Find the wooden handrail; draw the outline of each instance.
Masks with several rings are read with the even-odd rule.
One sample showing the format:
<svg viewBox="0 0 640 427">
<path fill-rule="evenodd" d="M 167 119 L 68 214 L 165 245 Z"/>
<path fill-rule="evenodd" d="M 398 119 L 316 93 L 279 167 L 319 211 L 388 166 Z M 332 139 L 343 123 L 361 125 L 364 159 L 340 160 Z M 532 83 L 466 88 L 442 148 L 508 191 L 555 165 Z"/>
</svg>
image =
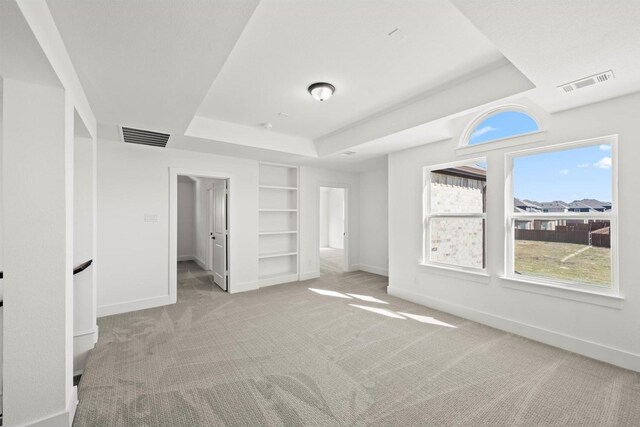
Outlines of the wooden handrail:
<svg viewBox="0 0 640 427">
<path fill-rule="evenodd" d="M 87 261 L 74 268 L 73 275 L 75 275 L 83 271 L 89 267 L 92 264 L 93 260 L 88 260 L 90 261 Z"/>
<path fill-rule="evenodd" d="M 73 275 L 77 274 L 83 271 L 88 268 L 92 264 L 93 260 L 90 260 L 85 262 L 74 268 L 73 273 Z M 3 279 L 3 271 L 0 271 L 0 279 Z M 3 302 L 4 301 L 0 300 L 0 307 L 3 307 Z"/>
</svg>

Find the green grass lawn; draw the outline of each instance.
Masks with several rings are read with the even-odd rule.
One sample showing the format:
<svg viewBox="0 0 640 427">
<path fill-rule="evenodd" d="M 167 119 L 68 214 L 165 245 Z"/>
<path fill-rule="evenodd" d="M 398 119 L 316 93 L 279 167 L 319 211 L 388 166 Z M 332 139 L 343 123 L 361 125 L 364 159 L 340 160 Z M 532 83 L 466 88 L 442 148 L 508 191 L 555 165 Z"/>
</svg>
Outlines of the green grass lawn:
<svg viewBox="0 0 640 427">
<path fill-rule="evenodd" d="M 574 281 L 601 286 L 611 286 L 611 252 L 609 248 L 591 247 L 562 262 L 562 259 L 584 248 L 585 245 L 565 243 L 517 240 L 515 246 L 515 271 L 521 274 L 532 276 Z"/>
</svg>

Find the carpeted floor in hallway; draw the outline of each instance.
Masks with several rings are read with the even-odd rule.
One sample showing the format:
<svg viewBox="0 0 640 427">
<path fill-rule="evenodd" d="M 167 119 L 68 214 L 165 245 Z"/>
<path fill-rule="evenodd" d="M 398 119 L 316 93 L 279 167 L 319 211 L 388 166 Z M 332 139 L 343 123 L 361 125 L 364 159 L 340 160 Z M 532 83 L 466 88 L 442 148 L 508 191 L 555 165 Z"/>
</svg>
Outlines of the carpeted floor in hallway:
<svg viewBox="0 0 640 427">
<path fill-rule="evenodd" d="M 99 319 L 100 338 L 79 385 L 79 402 L 74 427 L 154 426 L 367 426 L 640 426 L 640 375 L 386 295 L 387 278 L 363 272 L 326 272 L 318 279 L 264 288 L 257 291 L 235 294 L 223 293 L 193 262 L 180 263 L 178 304 Z"/>
</svg>

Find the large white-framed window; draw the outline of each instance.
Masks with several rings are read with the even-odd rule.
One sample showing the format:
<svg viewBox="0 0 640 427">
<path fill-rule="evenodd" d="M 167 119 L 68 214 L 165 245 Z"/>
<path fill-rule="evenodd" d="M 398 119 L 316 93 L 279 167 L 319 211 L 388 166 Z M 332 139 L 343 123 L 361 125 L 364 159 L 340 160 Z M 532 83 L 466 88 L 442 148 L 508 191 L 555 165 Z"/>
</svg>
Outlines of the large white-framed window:
<svg viewBox="0 0 640 427">
<path fill-rule="evenodd" d="M 472 272 L 486 272 L 486 195 L 487 187 L 485 158 L 476 159 L 425 167 L 423 173 L 423 264 L 449 268 Z"/>
<path fill-rule="evenodd" d="M 617 259 L 617 211 L 617 135 L 585 140 L 508 153 L 505 158 L 506 233 L 505 272 L 507 278 L 540 284 L 604 294 L 619 295 Z"/>
</svg>

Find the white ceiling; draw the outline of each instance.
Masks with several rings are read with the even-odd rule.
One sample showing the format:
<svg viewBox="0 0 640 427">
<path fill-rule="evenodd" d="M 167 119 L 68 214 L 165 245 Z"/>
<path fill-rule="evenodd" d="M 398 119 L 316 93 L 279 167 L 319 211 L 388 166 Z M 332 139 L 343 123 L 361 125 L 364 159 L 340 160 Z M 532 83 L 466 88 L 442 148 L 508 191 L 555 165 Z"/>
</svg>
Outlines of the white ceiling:
<svg viewBox="0 0 640 427">
<path fill-rule="evenodd" d="M 638 91 L 640 85 L 640 0 L 563 0 L 559 1 L 521 0 L 485 0 L 481 2 L 473 0 L 451 0 L 474 25 L 479 28 L 514 65 L 536 85 L 537 89 L 530 94 L 531 99 L 551 113 Z M 613 69 L 616 79 L 605 84 L 587 87 L 570 94 L 558 92 L 557 86 L 599 73 Z"/>
<path fill-rule="evenodd" d="M 1 0 L 0 5 L 0 77 L 9 78 L 50 86 L 61 87 L 61 83 L 40 47 L 29 27 L 17 4 L 11 1 Z M 0 96 L 2 93 L 2 87 L 0 83 Z"/>
<path fill-rule="evenodd" d="M 49 7 L 99 123 L 140 127 L 166 132 L 183 132 L 212 82 L 220 71 L 259 0 L 146 0 L 126 1 L 104 0 L 48 0 Z"/>
<path fill-rule="evenodd" d="M 481 68 L 502 58 L 500 52 L 447 0 L 391 2 L 387 1 L 366 2 L 337 0 L 302 1 L 262 0 L 257 8 L 222 70 L 213 83 L 196 115 L 252 127 L 268 122 L 273 123 L 273 132 L 313 139 L 323 136 L 474 70 Z M 308 95 L 307 87 L 318 80 L 332 83 L 336 88 L 335 94 L 328 102 L 318 102 Z M 289 117 L 278 116 L 279 111 L 286 113 Z"/>
<path fill-rule="evenodd" d="M 456 117 L 505 99 L 524 96 L 550 113 L 640 90 L 640 25 L 640 1 L 573 0 L 554 1 L 514 0 L 382 0 L 360 1 L 328 0 L 192 0 L 182 1 L 48 0 L 49 6 L 97 118 L 100 138 L 117 139 L 117 124 L 172 133 L 168 147 L 244 157 L 354 170 L 377 166 L 388 152 L 449 137 L 450 122 Z M 611 83 L 586 88 L 570 95 L 558 93 L 555 86 L 611 68 L 617 76 Z M 314 81 L 329 81 L 337 87 L 335 96 L 324 103 L 314 101 L 305 90 Z M 270 131 L 259 126 L 267 121 L 274 125 Z M 353 156 L 341 156 L 346 149 L 358 152 Z"/>
</svg>

